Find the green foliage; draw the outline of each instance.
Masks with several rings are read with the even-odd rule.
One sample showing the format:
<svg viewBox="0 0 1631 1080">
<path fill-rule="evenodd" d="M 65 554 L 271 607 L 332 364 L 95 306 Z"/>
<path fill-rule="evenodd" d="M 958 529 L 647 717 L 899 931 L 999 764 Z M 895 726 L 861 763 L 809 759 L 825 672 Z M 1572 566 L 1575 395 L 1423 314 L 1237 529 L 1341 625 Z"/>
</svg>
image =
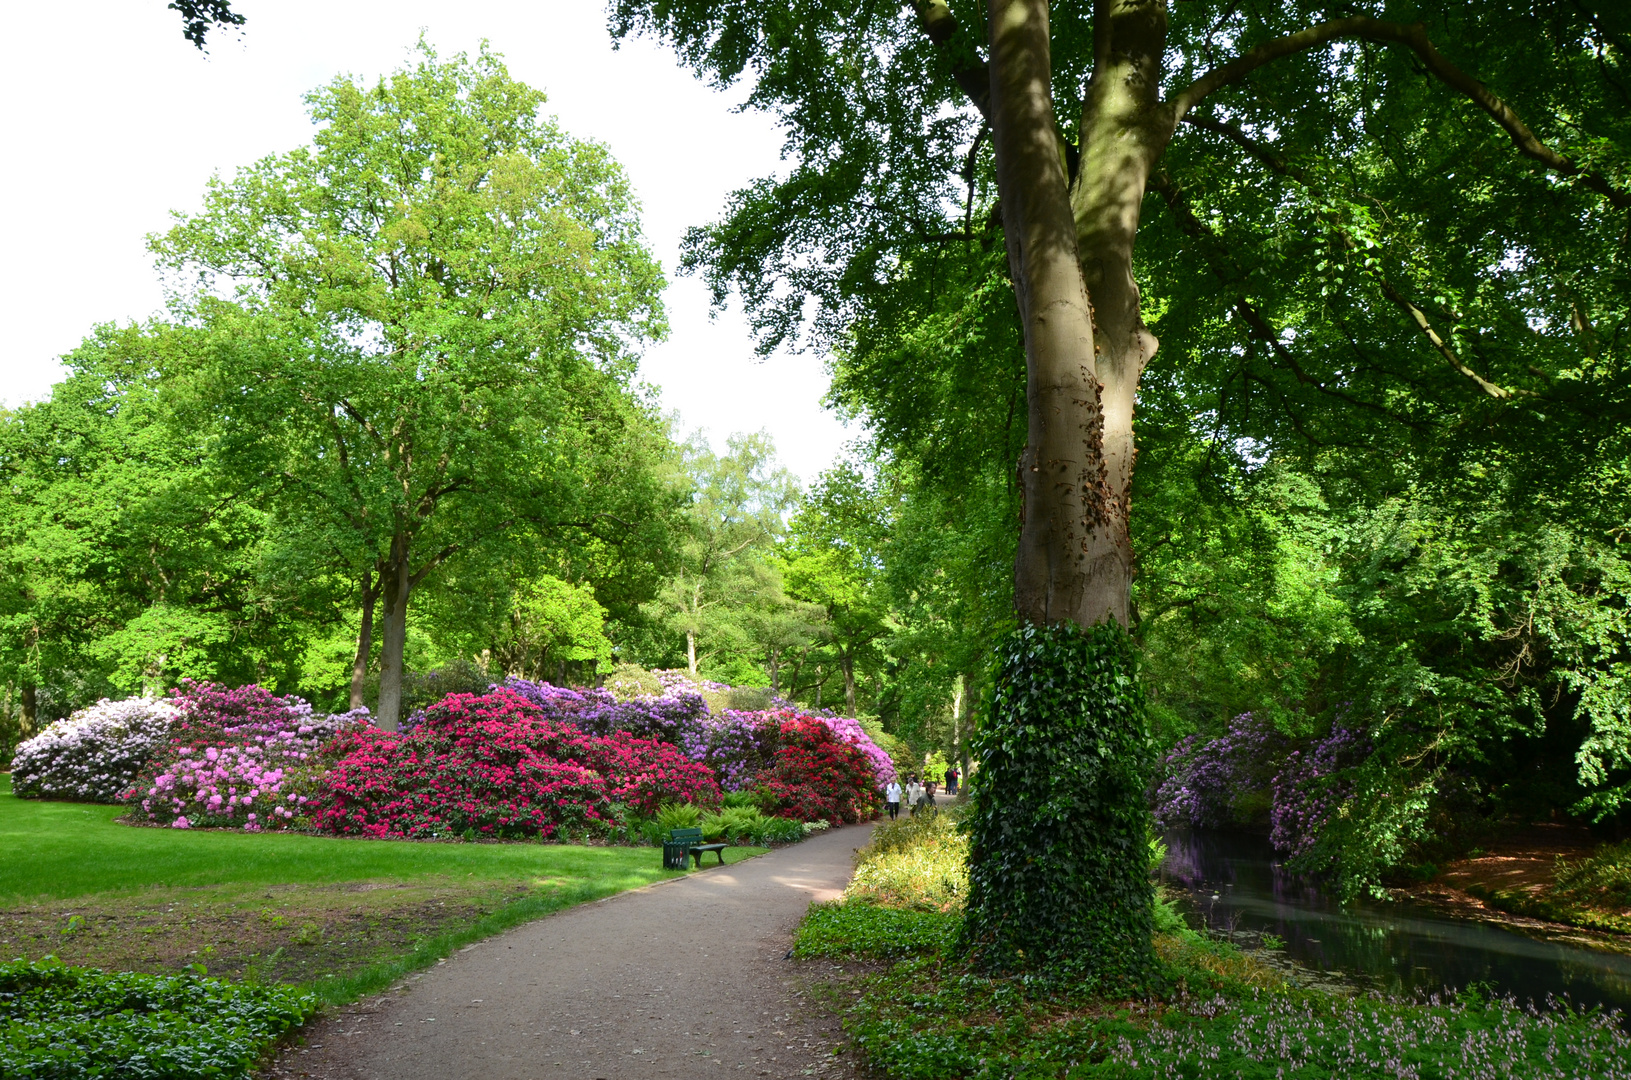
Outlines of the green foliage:
<svg viewBox="0 0 1631 1080">
<path fill-rule="evenodd" d="M 753 631 L 767 615 L 787 605 L 778 576 L 769 563 L 770 550 L 785 528 L 783 516 L 798 500 L 797 482 L 787 470 L 778 466 L 769 436 L 762 432 L 729 436 L 727 454 L 716 455 L 701 436 L 694 436 L 682 446 L 683 468 L 692 486 L 681 529 L 679 566 L 655 598 L 645 605 L 643 613 L 663 629 L 667 642 L 661 657 L 684 658 L 684 664 L 694 676 L 704 667 L 741 674 L 736 658 L 755 651 Z"/>
<path fill-rule="evenodd" d="M 0 1073 L 8 1077 L 59 1080 L 128 1075 L 167 1080 L 249 1077 L 268 1044 L 311 1016 L 319 1005 L 317 995 L 283 986 L 238 985 L 201 977 L 110 973 L 49 962 L 0 963 Z"/>
<path fill-rule="evenodd" d="M 443 61 L 422 41 L 416 63 L 371 87 L 341 77 L 307 97 L 318 129 L 312 147 L 263 160 L 210 183 L 201 211 L 183 215 L 151 248 L 176 279 L 175 315 L 207 336 L 210 347 L 165 373 L 185 420 L 214 436 L 212 451 L 240 494 L 266 507 L 275 522 L 266 558 L 287 581 L 334 576 L 359 600 L 370 592 L 382 601 L 381 715 L 392 721 L 405 637 L 405 608 L 414 590 L 454 579 L 453 605 L 503 623 L 516 613 L 529 622 L 541 574 L 582 559 L 575 549 L 618 552 L 625 573 L 643 576 L 666 561 L 667 517 L 678 497 L 662 467 L 670 446 L 650 403 L 631 387 L 635 348 L 664 334 L 660 268 L 646 249 L 627 180 L 601 146 L 572 140 L 539 114 L 542 94 L 511 79 L 499 58 L 488 52 Z"/>
<path fill-rule="evenodd" d="M 683 804 L 669 803 L 660 807 L 654 819 L 655 824 L 666 834 L 676 829 L 694 828 L 701 825 L 703 810 L 694 804 L 687 803 Z"/>
<path fill-rule="evenodd" d="M 955 813 L 948 811 L 935 814 L 910 815 L 876 826 L 870 843 L 857 853 L 855 872 L 845 891 L 846 900 L 905 910 L 944 912 L 961 910 L 969 895 L 968 840 Z"/>
<path fill-rule="evenodd" d="M 458 659 L 425 672 L 409 672 L 404 676 L 402 702 L 405 715 L 424 709 L 451 694 L 486 694 L 494 680 L 485 670 L 468 660 Z"/>
<path fill-rule="evenodd" d="M 973 753 L 981 765 L 971 781 L 966 826 L 970 840 L 968 908 L 959 943 L 984 970 L 1028 971 L 1093 979 L 1106 986 L 1146 979 L 1155 969 L 1150 949 L 1152 889 L 1148 875 L 1147 845 L 1152 826 L 1143 800 L 1152 761 L 1131 642 L 1115 623 L 1086 630 L 1069 623 L 1047 628 L 1023 626 L 999 646 L 991 716 L 975 737 Z"/>
<path fill-rule="evenodd" d="M 505 673 L 536 679 L 554 678 L 557 667 L 570 664 L 582 680 L 611 670 L 613 647 L 605 634 L 606 610 L 596 599 L 590 583 L 573 584 L 545 573 L 516 587 L 507 628 L 496 630 L 492 646 L 494 658 Z"/>
<path fill-rule="evenodd" d="M 655 674 L 637 664 L 625 662 L 615 666 L 604 681 L 603 687 L 621 701 L 626 701 L 641 697 L 654 697 L 663 695 L 662 683 Z"/>
<path fill-rule="evenodd" d="M 801 958 L 833 957 L 882 960 L 921 955 L 941 955 L 951 946 L 957 923 L 956 917 L 935 912 L 894 908 L 856 901 L 813 904 L 795 933 L 794 956 Z"/>
<path fill-rule="evenodd" d="M 804 840 L 805 834 L 804 823 L 784 817 L 767 816 L 756 806 L 734 806 L 726 805 L 716 812 L 704 816 L 699 823 L 705 839 L 709 841 L 723 840 L 735 844 L 767 845 L 792 843 Z"/>
<path fill-rule="evenodd" d="M 1566 863 L 1559 868 L 1552 891 L 1555 896 L 1572 901 L 1597 905 L 1631 908 L 1631 840 L 1604 846 L 1590 856 L 1577 862 Z"/>
</svg>

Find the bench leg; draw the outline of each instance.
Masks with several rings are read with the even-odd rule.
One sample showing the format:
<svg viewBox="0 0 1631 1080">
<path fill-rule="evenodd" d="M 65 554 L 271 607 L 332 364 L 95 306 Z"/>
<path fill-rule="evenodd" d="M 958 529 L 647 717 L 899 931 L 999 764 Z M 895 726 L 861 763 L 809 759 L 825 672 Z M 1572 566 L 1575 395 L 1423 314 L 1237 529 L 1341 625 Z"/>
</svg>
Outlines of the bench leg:
<svg viewBox="0 0 1631 1080">
<path fill-rule="evenodd" d="M 723 865 L 723 849 L 722 849 L 715 852 L 718 857 L 718 865 Z"/>
</svg>

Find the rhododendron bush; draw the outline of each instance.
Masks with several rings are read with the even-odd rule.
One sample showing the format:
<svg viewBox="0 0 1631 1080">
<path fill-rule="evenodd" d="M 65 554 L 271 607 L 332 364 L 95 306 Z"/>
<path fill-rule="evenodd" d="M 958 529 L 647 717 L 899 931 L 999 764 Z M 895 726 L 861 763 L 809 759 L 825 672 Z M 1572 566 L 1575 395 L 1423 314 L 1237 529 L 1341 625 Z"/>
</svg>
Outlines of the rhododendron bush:
<svg viewBox="0 0 1631 1080">
<path fill-rule="evenodd" d="M 303 814 L 310 796 L 303 788 L 316 789 L 322 767 L 321 750 L 337 733 L 356 729 L 365 722 L 366 710 L 326 717 L 314 716 L 310 705 L 297 697 L 280 697 L 254 684 L 234 689 L 188 681 L 172 694 L 178 713 L 166 751 L 152 762 L 129 794 L 149 821 L 177 828 L 234 827 L 252 831 L 290 828 Z"/>
<path fill-rule="evenodd" d="M 310 810 L 314 826 L 333 833 L 407 838 L 471 834 L 479 837 L 544 839 L 564 833 L 595 832 L 611 828 L 614 802 L 624 803 L 642 813 L 653 813 L 662 802 L 716 802 L 721 794 L 710 769 L 686 758 L 675 747 L 625 734 L 599 736 L 547 715 L 543 706 L 513 688 L 496 687 L 486 695 L 454 694 L 426 710 L 409 731 L 393 734 L 370 729 L 341 734 L 334 743 L 337 761 L 325 776 L 323 801 Z"/>
<path fill-rule="evenodd" d="M 881 807 L 881 795 L 875 781 L 875 763 L 863 750 L 839 736 L 833 727 L 819 719 L 787 712 L 766 723 L 775 728 L 778 745 L 772 766 L 760 783 L 777 799 L 776 814 L 806 821 L 823 820 L 833 823 L 854 823 L 874 816 Z"/>
<path fill-rule="evenodd" d="M 671 672 L 656 672 L 666 689 L 662 695 L 621 700 L 601 689 L 568 689 L 512 677 L 504 686 L 536 705 L 547 718 L 566 722 L 586 732 L 608 736 L 620 732 L 677 745 L 691 760 L 703 763 L 716 771 L 725 790 L 753 788 L 773 768 L 780 745 L 780 724 L 792 716 L 827 727 L 836 738 L 859 750 L 867 761 L 873 783 L 880 789 L 896 776 L 892 760 L 854 719 L 805 712 L 786 702 L 764 711 L 725 710 L 713 714 L 698 689 L 730 690 L 721 684 L 690 682 Z"/>
<path fill-rule="evenodd" d="M 159 699 L 132 698 L 119 701 L 103 700 L 53 724 L 18 747 L 12 761 L 13 792 L 19 796 L 68 799 L 107 803 L 119 802 L 154 755 L 168 746 L 172 726 L 179 711 L 171 702 Z"/>
</svg>

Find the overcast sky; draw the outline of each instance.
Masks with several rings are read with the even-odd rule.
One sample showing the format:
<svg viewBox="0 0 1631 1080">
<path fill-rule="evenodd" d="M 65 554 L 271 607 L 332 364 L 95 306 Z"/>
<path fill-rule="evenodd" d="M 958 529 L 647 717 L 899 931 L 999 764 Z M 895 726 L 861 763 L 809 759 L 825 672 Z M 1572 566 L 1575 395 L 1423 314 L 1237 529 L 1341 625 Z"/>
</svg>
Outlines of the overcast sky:
<svg viewBox="0 0 1631 1080">
<path fill-rule="evenodd" d="M 237 0 L 234 7 L 249 18 L 241 36 L 216 31 L 204 56 L 181 37 L 181 19 L 160 0 L 91 0 L 73 5 L 11 4 L 0 7 L 0 39 L 8 43 L 0 75 L 8 135 L 0 198 L 9 216 L 0 268 L 0 403 L 13 406 L 45 396 L 63 371 L 54 357 L 74 347 L 96 322 L 144 319 L 160 312 L 163 297 L 143 238 L 167 227 L 169 211 L 195 209 L 208 176 L 308 142 L 313 131 L 300 95 L 343 71 L 371 80 L 405 63 L 421 28 L 442 55 L 474 50 L 483 37 L 504 56 L 513 76 L 547 92 L 547 106 L 571 135 L 602 140 L 625 166 L 643 204 L 646 233 L 672 279 L 666 297 L 673 333 L 647 354 L 641 371 L 688 431 L 703 427 L 718 446 L 730 431 L 767 429 L 786 464 L 809 482 L 850 435 L 818 404 L 828 384 L 820 357 L 808 355 L 755 360 L 745 325 L 731 312 L 710 321 L 706 292 L 696 280 L 672 275 L 684 229 L 715 219 L 728 191 L 778 168 L 780 139 L 766 118 L 731 112 L 741 94 L 720 95 L 677 66 L 670 52 L 649 41 L 630 41 L 614 52 L 597 0 L 463 0 L 458 4 L 417 0 Z"/>
</svg>

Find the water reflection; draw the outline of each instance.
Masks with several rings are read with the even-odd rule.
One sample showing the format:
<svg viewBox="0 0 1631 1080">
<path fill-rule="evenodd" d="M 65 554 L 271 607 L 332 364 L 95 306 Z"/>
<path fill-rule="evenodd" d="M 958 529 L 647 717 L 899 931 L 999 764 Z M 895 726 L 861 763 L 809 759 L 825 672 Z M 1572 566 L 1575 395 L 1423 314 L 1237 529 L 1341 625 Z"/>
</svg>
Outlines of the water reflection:
<svg viewBox="0 0 1631 1080">
<path fill-rule="evenodd" d="M 1227 932 L 1275 935 L 1285 941 L 1285 956 L 1308 969 L 1362 976 L 1365 983 L 1390 993 L 1430 992 L 1479 982 L 1539 1005 L 1549 996 L 1631 1012 L 1631 957 L 1529 938 L 1494 926 L 1448 918 L 1411 904 L 1357 902 L 1341 907 L 1307 879 L 1287 873 L 1265 839 L 1244 835 L 1195 831 L 1169 833 L 1162 879 L 1187 895 L 1191 925 Z"/>
</svg>

